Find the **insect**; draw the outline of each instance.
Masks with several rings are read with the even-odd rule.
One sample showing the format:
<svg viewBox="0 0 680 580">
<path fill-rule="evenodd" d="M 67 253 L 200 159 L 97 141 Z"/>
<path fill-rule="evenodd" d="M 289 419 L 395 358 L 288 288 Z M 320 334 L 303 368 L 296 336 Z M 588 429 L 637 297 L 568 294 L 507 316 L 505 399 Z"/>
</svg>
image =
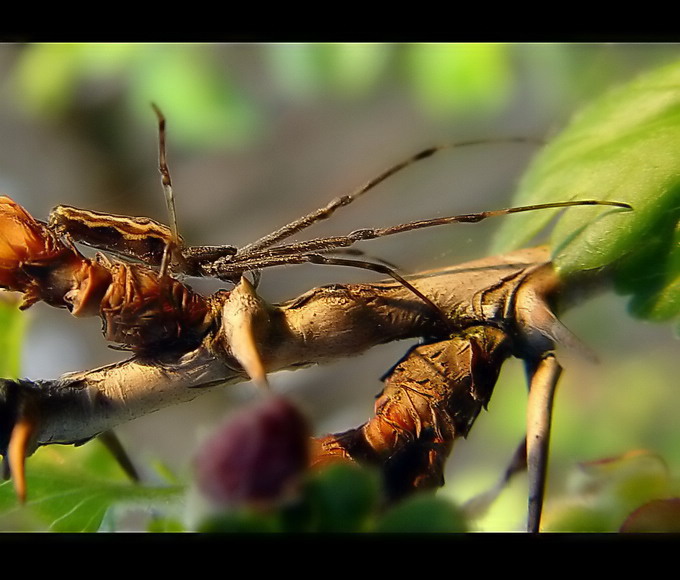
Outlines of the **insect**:
<svg viewBox="0 0 680 580">
<path fill-rule="evenodd" d="M 565 208 L 575 206 L 601 205 L 631 209 L 629 204 L 613 201 L 591 200 L 577 200 L 524 206 L 415 221 L 382 228 L 364 228 L 339 236 L 320 237 L 298 242 L 281 243 L 317 223 L 330 218 L 337 210 L 350 204 L 399 171 L 442 150 L 488 143 L 488 140 L 469 140 L 430 147 L 390 167 L 351 193 L 331 200 L 328 204 L 295 220 L 241 248 L 228 245 L 216 246 L 186 246 L 178 232 L 173 190 L 166 152 L 166 120 L 159 108 L 152 105 L 158 118 L 159 144 L 159 168 L 170 220 L 170 227 L 148 218 L 108 214 L 61 205 L 53 209 L 49 216 L 48 227 L 62 237 L 158 267 L 162 276 L 169 272 L 191 276 L 210 277 L 237 284 L 245 273 L 251 272 L 258 281 L 261 270 L 268 267 L 307 263 L 361 268 L 389 276 L 402 284 L 440 316 L 440 311 L 436 304 L 403 277 L 395 268 L 385 264 L 327 255 L 343 251 L 359 242 L 431 227 L 459 223 L 476 223 L 488 218 L 543 209 Z M 520 138 L 498 139 L 502 142 L 525 142 L 531 140 Z"/>
<path fill-rule="evenodd" d="M 9 198 L 0 198 L 0 286 L 24 292 L 24 308 L 41 299 L 52 305 L 69 308 L 74 315 L 100 315 L 106 338 L 142 355 L 156 357 L 170 352 L 179 359 L 201 346 L 209 336 L 211 356 L 224 359 L 231 377 L 238 366 L 253 380 L 265 383 L 267 371 L 353 354 L 380 342 L 425 334 L 443 339 L 474 324 L 500 324 L 508 321 L 486 321 L 486 312 L 461 317 L 450 304 L 443 306 L 431 291 L 387 265 L 329 255 L 364 241 L 435 226 L 456 223 L 475 223 L 491 217 L 544 209 L 598 204 L 631 210 L 628 204 L 613 201 L 575 200 L 415 221 L 383 228 L 364 228 L 342 236 L 320 237 L 298 242 L 285 241 L 349 204 L 400 170 L 443 149 L 480 143 L 473 141 L 429 148 L 388 169 L 349 195 L 335 198 L 326 205 L 239 249 L 232 246 L 187 246 L 179 235 L 165 147 L 165 119 L 156 107 L 159 121 L 159 166 L 170 218 L 169 227 L 148 218 L 118 216 L 63 206 L 54 208 L 46 224 L 35 219 Z M 309 326 L 301 351 L 294 354 L 289 343 L 283 348 L 280 340 L 294 325 L 277 328 L 277 319 L 268 317 L 269 307 L 259 305 L 253 287 L 242 277 L 249 272 L 258 280 L 260 271 L 267 267 L 306 263 L 356 267 L 387 275 L 429 312 L 426 316 L 414 313 L 396 320 L 391 310 L 374 329 L 366 314 L 379 307 L 362 304 L 363 317 L 347 316 L 343 325 L 330 319 L 345 316 L 346 299 L 341 310 L 318 310 L 308 297 L 298 299 L 311 309 L 301 327 Z M 5 438 L 13 473 L 20 477 L 30 440 L 39 445 L 32 417 L 15 410 Z M 235 284 L 233 292 L 221 291 L 206 299 L 176 278 L 183 275 L 212 277 Z M 141 372 L 133 364 L 117 368 L 115 372 L 140 376 L 159 365 L 161 381 L 176 380 L 177 371 L 162 370 L 161 359 L 152 358 Z M 45 441 L 83 441 L 96 435 L 116 418 L 108 416 L 87 435 L 50 435 Z M 75 247 L 77 241 L 123 258 L 120 262 L 100 253 L 93 259 L 85 258 Z M 465 426 L 456 426 L 457 431 L 445 432 L 440 442 L 445 450 Z M 313 325 L 326 322 L 327 337 L 320 335 Z M 428 461 L 441 462 L 446 453 L 436 453 Z M 300 315 L 301 308 L 289 308 L 288 316 Z M 320 294 L 333 306 L 332 292 Z M 389 336 L 389 324 L 399 327 Z M 395 290 L 381 289 L 378 296 Z M 537 355 L 530 347 L 528 359 Z M 407 427 L 395 435 L 400 439 Z M 213 373 L 222 377 L 222 370 Z"/>
<path fill-rule="evenodd" d="M 25 295 L 20 307 L 24 309 L 41 300 L 53 306 L 67 308 L 76 317 L 100 315 L 102 319 L 105 338 L 126 348 L 141 353 L 150 353 L 160 349 L 186 348 L 200 340 L 205 332 L 209 303 L 201 296 L 179 281 L 167 276 L 159 277 L 157 272 L 143 265 L 112 261 L 102 254 L 92 259 L 86 258 L 71 245 L 66 243 L 43 223 L 35 219 L 22 207 L 6 196 L 0 196 L 0 287 L 21 292 Z"/>
</svg>

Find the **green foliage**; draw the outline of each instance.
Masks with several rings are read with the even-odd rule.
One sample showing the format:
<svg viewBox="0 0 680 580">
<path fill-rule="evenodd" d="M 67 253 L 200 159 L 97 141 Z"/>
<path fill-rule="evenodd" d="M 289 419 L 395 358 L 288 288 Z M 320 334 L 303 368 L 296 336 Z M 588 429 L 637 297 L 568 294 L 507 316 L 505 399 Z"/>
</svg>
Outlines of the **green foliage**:
<svg viewBox="0 0 680 580">
<path fill-rule="evenodd" d="M 9 522 L 15 522 L 11 529 L 30 529 L 60 532 L 92 532 L 100 530 L 107 514 L 111 518 L 112 509 L 117 513 L 132 508 L 145 510 L 158 509 L 166 510 L 181 501 L 183 488 L 178 486 L 161 487 L 135 484 L 127 481 L 116 464 L 103 447 L 93 443 L 81 448 L 53 446 L 41 449 L 35 456 L 27 461 L 28 498 L 25 506 L 19 505 L 11 480 L 0 484 L 0 518 L 4 523 L 3 528 L 7 529 Z M 117 528 L 115 521 L 108 526 Z"/>
<path fill-rule="evenodd" d="M 269 45 L 265 47 L 272 74 L 281 88 L 290 95 L 305 98 L 315 97 L 321 94 L 330 94 L 343 97 L 356 97 L 364 95 L 375 88 L 384 73 L 389 60 L 391 49 L 389 45 L 373 44 L 293 44 L 291 45 Z"/>
<path fill-rule="evenodd" d="M 425 494 L 412 497 L 402 502 L 386 513 L 375 527 L 375 532 L 388 533 L 448 533 L 455 532 L 459 533 L 468 531 L 469 527 L 461 511 L 448 500 L 429 494 Z"/>
<path fill-rule="evenodd" d="M 25 47 L 13 78 L 18 104 L 30 114 L 49 119 L 64 115 L 74 104 L 79 91 L 89 86 L 109 86 L 111 90 L 118 90 L 141 123 L 155 122 L 149 112 L 149 103 L 156 102 L 172 120 L 174 141 L 185 146 L 214 147 L 246 143 L 260 132 L 259 115 L 244 93 L 233 84 L 218 62 L 212 58 L 210 45 L 133 44 L 35 44 Z"/>
<path fill-rule="evenodd" d="M 178 515 L 186 494 L 186 486 L 174 485 L 165 487 L 133 484 L 127 481 L 103 447 L 91 444 L 81 448 L 47 447 L 28 463 L 29 498 L 25 506 L 18 505 L 11 482 L 0 485 L 0 516 L 4 529 L 72 532 L 121 531 L 120 519 L 131 509 L 147 513 L 149 532 L 180 532 L 193 530 Z M 310 473 L 299 494 L 280 503 L 267 506 L 243 505 L 229 509 L 217 508 L 202 517 L 196 530 L 205 533 L 311 533 L 324 532 L 347 533 L 460 533 L 472 528 L 462 512 L 449 500 L 431 493 L 422 493 L 406 499 L 386 510 L 382 509 L 377 476 L 372 470 L 348 464 L 338 464 Z M 670 531 L 674 525 L 672 516 L 678 512 L 677 499 L 680 488 L 659 456 L 645 452 L 632 452 L 622 456 L 583 464 L 573 473 L 566 494 L 548 504 L 544 520 L 544 531 L 616 532 L 626 523 L 630 531 Z"/>
<path fill-rule="evenodd" d="M 25 110 L 48 116 L 59 114 L 72 103 L 80 68 L 77 46 L 72 44 L 54 45 L 35 45 L 26 49 L 22 55 L 21 66 L 16 69 L 14 79 L 18 94 L 22 95 L 21 103 Z"/>
<path fill-rule="evenodd" d="M 521 205 L 578 199 L 597 199 L 629 202 L 634 208 L 633 212 L 604 208 L 573 208 L 565 212 L 552 233 L 551 242 L 555 264 L 564 276 L 616 264 L 615 285 L 620 292 L 631 295 L 631 311 L 637 316 L 655 321 L 669 320 L 680 315 L 680 171 L 680 62 L 646 74 L 597 100 L 576 116 L 568 127 L 544 149 L 522 180 L 512 204 Z M 496 237 L 494 250 L 515 248 L 528 243 L 556 213 L 547 211 L 521 215 L 503 222 Z"/>
<path fill-rule="evenodd" d="M 307 489 L 307 498 L 311 520 L 318 531 L 329 532 L 367 531 L 370 524 L 370 516 L 377 506 L 379 499 L 379 483 L 376 476 L 373 472 L 346 465 L 333 465 L 312 477 Z"/>
<path fill-rule="evenodd" d="M 436 118 L 449 117 L 456 115 L 487 115 L 498 110 L 508 103 L 513 83 L 509 63 L 509 46 L 498 44 L 442 44 L 416 43 L 401 46 L 386 44 L 318 44 L 268 45 L 267 52 L 276 81 L 288 94 L 308 98 L 323 94 L 338 97 L 359 97 L 370 93 L 388 73 L 388 65 L 394 61 L 423 111 Z"/>
<path fill-rule="evenodd" d="M 21 347 L 27 322 L 27 315 L 18 310 L 18 302 L 14 297 L 8 296 L 0 296 L 0 376 L 6 378 L 17 378 L 20 372 L 21 352 Z"/>
<path fill-rule="evenodd" d="M 139 51 L 134 61 L 135 66 L 129 69 L 129 89 L 126 94 L 129 105 L 133 108 L 140 122 L 149 120 L 148 102 L 157 101 L 166 116 L 172 120 L 173 138 L 185 146 L 206 148 L 211 147 L 243 145 L 251 142 L 261 133 L 260 116 L 245 94 L 231 80 L 215 60 L 210 58 L 205 47 L 159 46 L 152 45 Z"/>
<path fill-rule="evenodd" d="M 369 469 L 345 463 L 332 465 L 310 474 L 300 496 L 296 499 L 280 506 L 270 506 L 266 509 L 244 506 L 222 511 L 207 517 L 199 528 L 200 532 L 318 532 L 322 533 L 393 532 L 422 532 L 429 533 L 466 531 L 468 527 L 461 513 L 450 501 L 436 497 L 430 493 L 423 493 L 400 503 L 386 511 L 382 510 L 377 474 Z"/>
<path fill-rule="evenodd" d="M 251 142 L 263 133 L 262 115 L 265 111 L 240 87 L 233 82 L 221 59 L 220 45 L 146 44 L 64 44 L 30 44 L 23 49 L 12 79 L 18 105 L 30 114 L 47 119 L 62 117 L 86 94 L 89 106 L 100 100 L 122 97 L 141 124 L 150 119 L 148 104 L 155 100 L 173 123 L 173 141 L 186 146 L 203 147 L 236 146 Z M 306 44 L 272 44 L 262 46 L 262 53 L 275 88 L 294 99 L 326 97 L 353 99 L 374 95 L 391 74 L 409 88 L 418 106 L 428 115 L 438 119 L 498 112 L 508 103 L 513 86 L 508 46 L 499 44 Z"/>
<path fill-rule="evenodd" d="M 424 109 L 435 116 L 449 116 L 454 113 L 464 113 L 482 115 L 488 115 L 499 110 L 507 104 L 513 88 L 513 78 L 510 72 L 508 47 L 500 44 L 475 43 L 477 44 L 414 44 L 407 47 L 406 66 L 414 91 Z"/>
<path fill-rule="evenodd" d="M 553 503 L 545 513 L 544 526 L 545 531 L 588 532 L 614 532 L 619 530 L 627 519 L 641 507 L 653 501 L 677 497 L 680 488 L 677 481 L 672 478 L 663 459 L 657 455 L 643 451 L 634 451 L 620 456 L 582 464 L 571 473 L 567 494 Z M 668 512 L 677 513 L 677 508 L 672 504 L 663 504 L 650 519 L 658 522 L 659 526 L 665 525 L 664 518 Z M 655 531 L 648 528 L 642 529 L 643 525 L 653 525 L 642 522 L 642 516 L 637 524 L 640 531 Z"/>
</svg>

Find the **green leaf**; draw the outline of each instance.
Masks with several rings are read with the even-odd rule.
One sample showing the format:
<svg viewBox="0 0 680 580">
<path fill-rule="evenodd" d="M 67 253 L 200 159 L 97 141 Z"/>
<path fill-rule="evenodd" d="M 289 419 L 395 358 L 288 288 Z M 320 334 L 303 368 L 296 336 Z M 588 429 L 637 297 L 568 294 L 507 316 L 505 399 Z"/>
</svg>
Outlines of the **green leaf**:
<svg viewBox="0 0 680 580">
<path fill-rule="evenodd" d="M 18 309 L 18 303 L 16 299 L 10 295 L 4 293 L 0 298 L 0 376 L 6 378 L 16 378 L 20 375 L 21 349 L 27 321 L 27 315 Z"/>
<path fill-rule="evenodd" d="M 445 499 L 428 494 L 423 494 L 412 497 L 402 502 L 385 514 L 376 527 L 376 532 L 421 533 L 440 533 L 463 532 L 469 531 L 464 517 L 455 505 Z"/>
<path fill-rule="evenodd" d="M 198 528 L 199 533 L 273 533 L 280 532 L 281 528 L 278 513 L 263 513 L 247 508 L 243 508 L 232 511 L 228 511 L 217 515 L 213 515 L 205 519 Z"/>
<path fill-rule="evenodd" d="M 320 532 L 356 532 L 367 531 L 370 519 L 377 506 L 379 495 L 379 486 L 377 474 L 370 470 L 347 464 L 335 464 L 330 466 L 314 475 L 307 487 L 306 494 L 310 507 L 313 530 Z"/>
<path fill-rule="evenodd" d="M 573 208 L 564 212 L 552 234 L 551 244 L 554 261 L 559 272 L 565 276 L 589 270 L 596 270 L 615 263 L 619 266 L 614 278 L 616 288 L 623 293 L 631 294 L 631 309 L 635 315 L 654 320 L 668 320 L 680 314 L 680 235 L 678 231 L 680 206 L 680 62 L 653 71 L 603 96 L 577 115 L 569 126 L 541 152 L 523 179 L 512 204 L 522 205 L 579 199 L 616 200 L 630 203 L 635 210 L 631 212 L 603 207 Z M 504 221 L 495 239 L 493 251 L 507 251 L 526 244 L 547 225 L 557 212 L 545 210 L 515 216 Z"/>
<path fill-rule="evenodd" d="M 35 457 L 27 459 L 27 471 L 28 498 L 24 507 L 19 504 L 11 481 L 4 482 L 0 487 L 0 528 L 5 529 L 17 529 L 10 526 L 27 526 L 26 521 L 32 522 L 32 526 L 56 532 L 93 532 L 99 530 L 106 514 L 113 506 L 117 509 L 128 507 L 147 509 L 163 507 L 168 508 L 182 498 L 183 488 L 178 486 L 166 487 L 154 487 L 135 484 L 126 480 L 115 463 L 101 446 L 91 443 L 84 448 L 59 447 L 55 446 L 38 450 Z M 23 516 L 24 523 L 16 523 Z"/>
</svg>

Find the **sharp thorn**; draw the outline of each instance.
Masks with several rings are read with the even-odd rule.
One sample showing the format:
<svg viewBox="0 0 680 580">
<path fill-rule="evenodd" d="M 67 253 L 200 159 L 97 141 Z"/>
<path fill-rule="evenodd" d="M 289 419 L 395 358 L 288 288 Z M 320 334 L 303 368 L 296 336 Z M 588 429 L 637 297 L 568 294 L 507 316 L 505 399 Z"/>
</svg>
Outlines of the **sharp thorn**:
<svg viewBox="0 0 680 580">
<path fill-rule="evenodd" d="M 29 444 L 37 428 L 37 421 L 28 413 L 24 412 L 15 424 L 9 442 L 7 455 L 11 476 L 14 482 L 16 493 L 21 504 L 25 503 L 27 495 L 27 487 L 25 475 L 25 460 L 27 453 Z"/>
</svg>

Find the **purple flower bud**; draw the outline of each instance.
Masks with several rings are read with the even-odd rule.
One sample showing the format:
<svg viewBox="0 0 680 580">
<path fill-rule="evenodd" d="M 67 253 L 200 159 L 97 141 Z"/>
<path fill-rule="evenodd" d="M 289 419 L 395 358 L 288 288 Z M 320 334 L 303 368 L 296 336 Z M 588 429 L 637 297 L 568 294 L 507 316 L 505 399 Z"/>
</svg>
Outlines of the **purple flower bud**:
<svg viewBox="0 0 680 580">
<path fill-rule="evenodd" d="M 236 505 L 245 503 L 268 504 L 282 498 L 294 487 L 309 461 L 309 431 L 305 417 L 285 398 L 272 395 L 239 411 L 220 426 L 199 451 L 195 462 L 198 487 L 210 499 L 218 505 Z"/>
</svg>

